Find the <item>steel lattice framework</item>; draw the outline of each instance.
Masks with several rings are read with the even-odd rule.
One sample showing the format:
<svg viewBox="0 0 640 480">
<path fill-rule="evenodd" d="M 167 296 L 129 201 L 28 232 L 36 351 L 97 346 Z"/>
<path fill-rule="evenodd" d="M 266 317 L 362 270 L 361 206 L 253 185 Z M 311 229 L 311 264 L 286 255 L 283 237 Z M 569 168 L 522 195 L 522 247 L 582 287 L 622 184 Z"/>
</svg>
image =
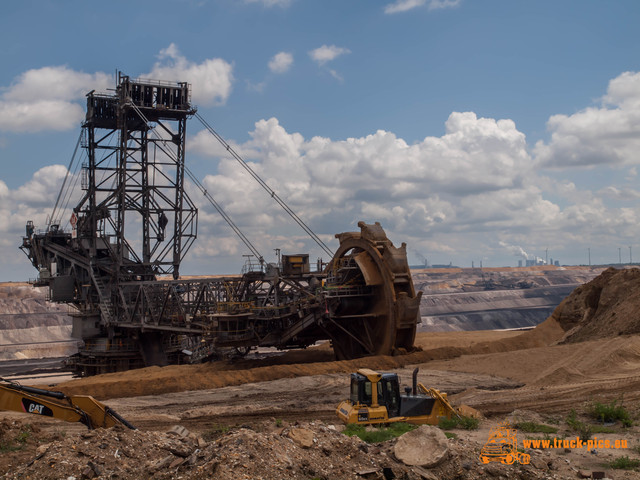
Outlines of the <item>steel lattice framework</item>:
<svg viewBox="0 0 640 480">
<path fill-rule="evenodd" d="M 187 83 L 175 84 L 139 81 L 132 82 L 128 76 L 119 75 L 119 82 L 115 96 L 88 94 L 86 122 L 83 126 L 86 134 L 85 147 L 88 153 L 88 163 L 83 169 L 85 195 L 74 210 L 78 216 L 77 235 L 91 251 L 108 249 L 108 261 L 101 262 L 106 271 L 118 272 L 118 276 L 152 280 L 156 274 L 171 274 L 178 279 L 180 262 L 196 237 L 197 221 L 197 210 L 184 190 L 186 119 L 195 113 L 189 102 L 189 88 Z M 159 130 L 161 134 L 154 136 L 149 133 Z"/>
</svg>

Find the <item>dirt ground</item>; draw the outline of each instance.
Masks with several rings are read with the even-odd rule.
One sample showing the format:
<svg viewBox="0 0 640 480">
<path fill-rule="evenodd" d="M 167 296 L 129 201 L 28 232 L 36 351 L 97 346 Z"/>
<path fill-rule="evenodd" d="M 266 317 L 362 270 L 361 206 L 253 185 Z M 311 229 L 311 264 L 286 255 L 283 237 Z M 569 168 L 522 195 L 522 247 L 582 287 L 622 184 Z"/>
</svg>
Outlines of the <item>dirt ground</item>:
<svg viewBox="0 0 640 480">
<path fill-rule="evenodd" d="M 84 425 L 62 423 L 52 419 L 35 422 L 21 414 L 5 412 L 0 417 L 8 427 L 2 438 L 23 435 L 30 428 L 37 429 L 22 449 L 0 455 L 0 471 L 8 478 L 68 478 L 68 473 L 77 478 L 328 478 L 385 478 L 382 473 L 390 469 L 397 478 L 479 479 L 484 478 L 560 479 L 577 478 L 578 473 L 606 472 L 607 478 L 640 478 L 639 471 L 611 470 L 604 464 L 621 455 L 639 459 L 640 428 L 613 425 L 609 433 L 596 435 L 601 439 L 627 440 L 628 449 L 556 449 L 531 451 L 532 465 L 481 464 L 477 457 L 491 430 L 504 420 L 542 422 L 559 429 L 556 438 L 574 439 L 578 435 L 566 421 L 571 409 L 576 409 L 582 421 L 591 422 L 585 415 L 593 401 L 621 400 L 637 419 L 640 394 L 640 336 L 631 336 L 548 346 L 563 333 L 552 318 L 536 332 L 457 332 L 419 336 L 422 351 L 399 357 L 385 357 L 347 362 L 332 362 L 327 346 L 267 358 L 267 367 L 250 357 L 237 363 L 157 368 L 71 381 L 54 386 L 69 393 L 94 393 L 140 429 L 140 433 L 98 431 L 90 437 Z M 335 415 L 335 406 L 348 395 L 348 373 L 362 366 L 398 372 L 404 385 L 409 385 L 413 368 L 419 367 L 419 381 L 448 393 L 453 403 L 470 405 L 486 415 L 478 430 L 451 430 L 458 437 L 450 441 L 451 457 L 445 464 L 428 472 L 436 477 L 429 477 L 394 460 L 391 442 L 371 446 L 340 434 L 342 427 Z M 317 444 L 309 449 L 297 447 L 288 436 L 292 428 L 312 432 Z M 175 435 L 167 433 L 178 424 L 193 434 L 177 446 Z M 285 455 L 269 460 L 269 468 L 258 461 L 271 451 L 286 451 Z M 521 438 L 545 438 L 549 435 L 520 433 Z M 155 389 L 157 394 L 140 396 L 137 391 Z M 182 388 L 192 382 L 206 388 Z M 415 361 L 440 356 L 445 359 Z M 136 451 L 147 452 L 138 459 Z"/>
<path fill-rule="evenodd" d="M 628 314 L 623 323 L 615 319 L 618 311 L 630 312 L 630 305 L 615 303 L 607 292 L 624 290 L 623 286 L 607 287 L 611 282 L 636 282 L 636 275 L 626 273 L 624 278 L 609 273 L 607 281 L 587 287 L 559 306 L 554 315 L 533 330 L 425 333 L 417 335 L 418 351 L 404 355 L 335 362 L 328 345 L 263 357 L 250 353 L 243 361 L 150 368 L 63 382 L 51 387 L 69 394 L 90 394 L 104 401 L 140 429 L 134 432 L 117 429 L 88 432 L 83 426 L 9 412 L 0 412 L 0 478 L 323 478 L 479 479 L 484 478 L 567 479 L 602 471 L 613 479 L 639 479 L 640 470 L 615 470 L 606 465 L 618 456 L 640 461 L 640 335 L 629 332 L 636 319 Z M 453 404 L 472 406 L 484 415 L 478 430 L 453 429 L 447 460 L 430 470 L 418 469 L 401 464 L 393 454 L 393 440 L 382 444 L 366 444 L 340 433 L 343 427 L 334 413 L 338 403 L 348 396 L 349 374 L 361 367 L 398 372 L 404 385 L 409 385 L 413 368 L 419 367 L 419 381 L 448 393 Z M 577 439 L 576 419 L 592 431 L 591 440 L 626 441 L 626 448 L 606 448 L 599 444 L 546 449 L 529 448 L 530 465 L 481 464 L 478 457 L 491 432 L 500 422 L 545 424 L 558 430 L 553 435 L 518 431 L 520 446 L 525 439 Z M 624 428 L 619 422 L 603 425 L 586 415 L 595 402 L 608 403 L 616 401 L 632 414 L 633 426 Z M 593 323 L 615 321 L 622 326 L 614 332 Z M 299 438 L 306 436 L 311 443 L 305 447 Z M 189 432 L 175 432 L 176 424 Z"/>
</svg>

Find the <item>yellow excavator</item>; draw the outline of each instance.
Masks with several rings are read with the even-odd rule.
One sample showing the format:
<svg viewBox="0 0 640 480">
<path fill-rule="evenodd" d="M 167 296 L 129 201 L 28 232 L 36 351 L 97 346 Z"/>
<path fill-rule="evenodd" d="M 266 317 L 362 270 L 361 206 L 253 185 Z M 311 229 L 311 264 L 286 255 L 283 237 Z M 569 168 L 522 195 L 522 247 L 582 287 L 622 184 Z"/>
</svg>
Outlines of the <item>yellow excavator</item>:
<svg viewBox="0 0 640 480">
<path fill-rule="evenodd" d="M 404 422 L 414 424 L 422 424 L 437 425 L 440 418 L 460 417 L 460 413 L 448 402 L 446 394 L 417 382 L 418 368 L 413 371 L 413 387 L 405 387 L 405 396 L 400 393 L 399 376 L 395 373 L 381 373 L 365 368 L 351 374 L 350 398 L 340 403 L 337 408 L 336 412 L 339 418 L 346 424 L 361 424 L 365 425 Z"/>
<path fill-rule="evenodd" d="M 51 417 L 69 422 L 79 422 L 85 425 L 90 429 L 101 428 L 109 428 L 119 424 L 132 429 L 137 429 L 109 407 L 96 400 L 91 396 L 79 395 L 67 396 L 63 392 L 46 390 L 22 385 L 16 382 L 0 378 L 0 410 L 8 410 Z"/>
</svg>

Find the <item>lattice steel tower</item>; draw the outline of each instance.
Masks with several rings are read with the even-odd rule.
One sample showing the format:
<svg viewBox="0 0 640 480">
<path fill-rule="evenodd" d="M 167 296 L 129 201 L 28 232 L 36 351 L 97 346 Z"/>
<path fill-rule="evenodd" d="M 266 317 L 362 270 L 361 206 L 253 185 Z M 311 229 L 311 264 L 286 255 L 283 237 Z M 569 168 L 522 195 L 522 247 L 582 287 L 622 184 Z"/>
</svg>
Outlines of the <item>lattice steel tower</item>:
<svg viewBox="0 0 640 480">
<path fill-rule="evenodd" d="M 115 95 L 102 95 L 92 92 L 88 95 L 84 145 L 88 154 L 88 163 L 82 166 L 84 196 L 74 210 L 77 217 L 76 235 L 88 252 L 94 267 L 104 267 L 120 280 L 153 280 L 156 274 L 171 274 L 178 279 L 180 262 L 196 237 L 197 210 L 184 190 L 186 120 L 196 111 L 190 105 L 189 84 L 138 80 L 133 81 L 127 76 L 119 74 Z"/>
</svg>

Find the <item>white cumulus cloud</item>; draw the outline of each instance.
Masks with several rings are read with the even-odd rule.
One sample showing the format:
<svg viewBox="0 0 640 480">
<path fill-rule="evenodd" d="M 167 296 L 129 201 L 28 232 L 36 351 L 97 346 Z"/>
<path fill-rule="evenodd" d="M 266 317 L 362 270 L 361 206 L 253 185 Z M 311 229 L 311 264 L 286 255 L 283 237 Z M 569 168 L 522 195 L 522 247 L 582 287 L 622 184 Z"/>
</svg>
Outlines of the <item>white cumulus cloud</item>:
<svg viewBox="0 0 640 480">
<path fill-rule="evenodd" d="M 456 7 L 461 3 L 461 0 L 396 0 L 395 2 L 385 6 L 385 13 L 390 14 L 408 11 L 426 5 L 429 10 L 433 10 Z"/>
<path fill-rule="evenodd" d="M 245 0 L 245 3 L 249 4 L 256 3 L 262 4 L 265 7 L 280 7 L 284 8 L 289 7 L 293 0 Z"/>
<path fill-rule="evenodd" d="M 322 46 L 310 51 L 309 54 L 310 57 L 321 66 L 333 60 L 339 56 L 346 54 L 351 53 L 349 49 L 342 47 L 338 47 L 334 45 L 322 45 Z"/>
<path fill-rule="evenodd" d="M 41 100 L 33 102 L 9 102 L 0 100 L 0 130 L 20 133 L 25 132 L 35 132 L 51 130 L 58 131 L 68 130 L 79 127 L 81 122 L 84 118 L 84 109 L 79 103 L 59 100 Z"/>
<path fill-rule="evenodd" d="M 168 47 L 160 51 L 158 59 L 149 73 L 142 75 L 142 77 L 160 80 L 187 82 L 192 85 L 192 99 L 195 104 L 206 106 L 219 105 L 225 103 L 231 92 L 234 79 L 232 65 L 220 58 L 205 59 L 201 64 L 189 60 L 180 53 L 178 47 L 172 42 Z"/>
<path fill-rule="evenodd" d="M 18 202 L 34 206 L 39 205 L 53 209 L 56 197 L 67 171 L 65 167 L 61 165 L 46 166 L 35 172 L 32 178 L 25 184 L 19 187 L 14 193 L 13 198 Z"/>
<path fill-rule="evenodd" d="M 611 187 L 592 192 L 575 184 L 540 176 L 530 154 L 525 136 L 511 119 L 482 118 L 472 112 L 453 112 L 445 122 L 445 133 L 441 136 L 430 136 L 411 144 L 392 132 L 380 130 L 365 136 L 334 140 L 323 137 L 306 138 L 295 132 L 289 132 L 275 117 L 258 121 L 248 141 L 233 145 L 268 184 L 332 246 L 336 246 L 332 233 L 354 229 L 358 220 L 382 222 L 391 239 L 399 239 L 434 258 L 454 253 L 469 258 L 480 250 L 513 261 L 512 255 L 535 252 L 534 239 L 554 252 L 555 259 L 572 252 L 571 242 L 593 242 L 591 246 L 611 242 L 620 235 L 631 240 L 640 230 L 634 223 L 638 216 L 635 210 L 615 202 L 632 200 L 637 193 L 633 188 Z M 260 187 L 221 149 L 210 144 L 202 134 L 196 134 L 198 151 L 218 158 L 218 172 L 205 178 L 207 187 L 239 225 L 246 225 L 262 251 L 279 248 L 282 234 L 302 243 L 299 251 L 313 250 L 313 246 Z M 212 212 L 201 225 L 221 225 Z"/>
<path fill-rule="evenodd" d="M 554 212 L 535 188 L 523 187 L 523 180 L 531 166 L 524 136 L 512 121 L 479 118 L 472 112 L 452 114 L 446 123 L 447 131 L 443 137 L 427 137 L 421 142 L 411 145 L 391 132 L 380 130 L 364 137 L 336 140 L 320 137 L 306 139 L 298 133 L 290 133 L 274 118 L 258 121 L 250 140 L 237 147 L 262 178 L 304 218 L 337 231 L 352 228 L 359 219 L 383 221 L 392 231 L 399 230 L 419 236 L 428 233 L 472 229 L 477 220 L 468 221 L 470 205 L 477 217 L 505 227 L 523 212 L 538 219 L 545 219 Z M 233 216 L 250 225 L 272 228 L 281 214 L 278 208 L 244 171 L 220 149 L 208 144 L 202 135 L 196 134 L 199 150 L 221 157 L 217 175 L 210 175 L 205 180 L 207 187 Z M 518 224 L 527 224 L 525 216 Z M 244 193 L 239 199 L 238 190 Z"/>
<path fill-rule="evenodd" d="M 637 153 L 640 149 L 640 72 L 626 72 L 610 81 L 607 92 L 600 106 L 586 108 L 572 115 L 559 114 L 551 116 L 546 126 L 551 133 L 550 142 L 539 141 L 533 150 L 538 164 L 545 167 L 561 168 L 570 167 L 593 167 L 599 165 L 640 165 L 640 158 Z"/>
<path fill-rule="evenodd" d="M 293 55 L 288 52 L 279 52 L 269 61 L 268 66 L 272 73 L 284 73 L 289 70 L 293 63 Z"/>
<path fill-rule="evenodd" d="M 0 180 L 0 240 L 0 256 L 3 269 L 8 272 L 16 271 L 16 265 L 20 271 L 29 272 L 31 268 L 27 259 L 17 252 L 18 241 L 25 232 L 24 228 L 27 220 L 33 220 L 37 228 L 45 228 L 48 219 L 52 212 L 55 201 L 67 171 L 63 165 L 50 165 L 37 170 L 27 182 L 15 189 L 8 188 L 5 182 Z M 63 211 L 59 210 L 56 218 L 64 218 L 64 223 L 68 222 L 70 210 Z M 73 198 L 76 202 L 80 191 Z M 19 280 L 28 278 L 27 273 Z M 12 274 L 4 276 L 10 279 Z"/>
<path fill-rule="evenodd" d="M 86 94 L 94 89 L 100 93 L 114 86 L 114 76 L 102 72 L 88 73 L 77 71 L 65 66 L 48 66 L 29 70 L 16 77 L 10 85 L 0 89 L 0 131 L 17 132 L 61 131 L 77 128 L 85 117 Z M 216 58 L 207 59 L 200 63 L 196 63 L 185 58 L 174 43 L 160 51 L 159 58 L 150 72 L 141 76 L 148 78 L 175 81 L 186 81 L 192 84 L 192 98 L 194 102 L 205 106 L 223 104 L 231 93 L 233 81 L 232 65 L 222 59 Z"/>
<path fill-rule="evenodd" d="M 76 71 L 65 66 L 49 66 L 29 70 L 18 76 L 10 86 L 4 88 L 0 100 L 0 130 L 15 132 L 33 132 L 51 130 L 61 131 L 77 128 L 84 117 L 85 94 L 92 90 L 103 90 L 112 85 L 114 79 L 105 73 L 99 72 L 92 74 Z"/>
</svg>

